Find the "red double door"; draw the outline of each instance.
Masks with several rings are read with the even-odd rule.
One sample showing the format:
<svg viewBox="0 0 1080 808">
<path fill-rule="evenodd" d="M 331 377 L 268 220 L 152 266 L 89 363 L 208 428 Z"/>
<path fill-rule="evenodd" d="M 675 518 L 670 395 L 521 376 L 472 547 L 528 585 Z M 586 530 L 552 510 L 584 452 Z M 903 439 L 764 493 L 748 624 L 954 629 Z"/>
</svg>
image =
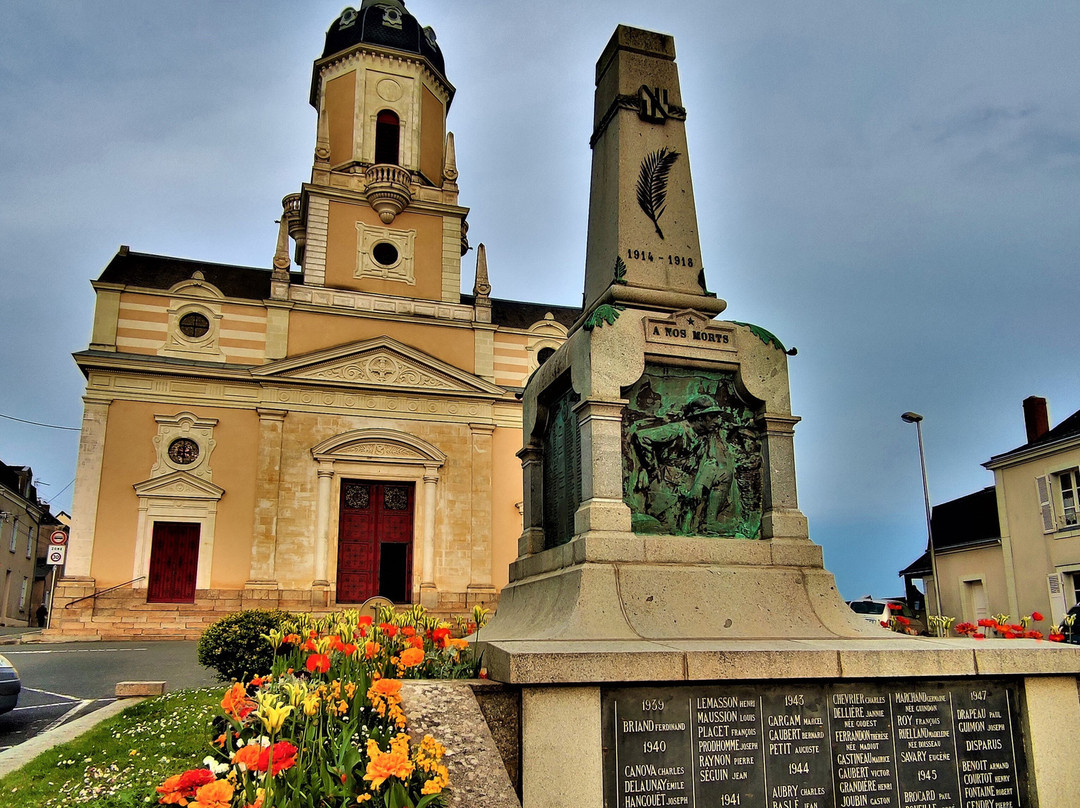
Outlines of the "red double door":
<svg viewBox="0 0 1080 808">
<path fill-rule="evenodd" d="M 200 525 L 196 523 L 154 522 L 147 590 L 147 601 L 161 603 L 193 603 L 195 599 L 200 535 Z"/>
<path fill-rule="evenodd" d="M 414 486 L 410 483 L 386 483 L 352 480 L 342 480 L 337 569 L 337 603 L 358 603 L 376 595 L 388 598 L 395 603 L 411 602 Z"/>
</svg>

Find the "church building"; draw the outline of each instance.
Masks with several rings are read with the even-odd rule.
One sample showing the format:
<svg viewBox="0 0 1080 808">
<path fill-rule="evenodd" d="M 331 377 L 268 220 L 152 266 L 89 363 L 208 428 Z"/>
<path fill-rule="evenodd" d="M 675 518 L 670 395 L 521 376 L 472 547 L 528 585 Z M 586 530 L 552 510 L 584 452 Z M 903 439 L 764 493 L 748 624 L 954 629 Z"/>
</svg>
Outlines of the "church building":
<svg viewBox="0 0 1080 808">
<path fill-rule="evenodd" d="M 272 268 L 241 267 L 141 253 L 122 246 L 95 282 L 96 306 L 90 346 L 74 356 L 87 381 L 68 557 L 54 602 L 52 632 L 66 636 L 196 636 L 205 625 L 236 609 L 256 607 L 316 611 L 354 606 L 376 595 L 452 613 L 495 602 L 521 535 L 521 391 L 527 378 L 562 342 L 581 310 L 492 298 L 483 244 L 476 247 L 472 294 L 462 294 L 462 261 L 469 251 L 465 208 L 459 206 L 454 138 L 446 123 L 454 94 L 433 29 L 421 26 L 399 0 L 364 0 L 359 9 L 347 8 L 331 26 L 313 72 L 310 100 L 318 115 L 311 180 L 285 199 Z"/>
</svg>

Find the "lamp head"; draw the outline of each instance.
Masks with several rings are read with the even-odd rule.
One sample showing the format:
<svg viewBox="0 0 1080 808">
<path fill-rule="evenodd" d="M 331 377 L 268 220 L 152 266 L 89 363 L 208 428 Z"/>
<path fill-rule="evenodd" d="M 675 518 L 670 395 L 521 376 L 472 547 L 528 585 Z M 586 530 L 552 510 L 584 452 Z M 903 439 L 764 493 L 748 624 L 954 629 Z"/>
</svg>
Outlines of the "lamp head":
<svg viewBox="0 0 1080 808">
<path fill-rule="evenodd" d="M 903 421 L 907 423 L 917 423 L 923 421 L 923 416 L 919 414 L 914 412 L 909 411 L 904 413 L 900 416 Z"/>
</svg>

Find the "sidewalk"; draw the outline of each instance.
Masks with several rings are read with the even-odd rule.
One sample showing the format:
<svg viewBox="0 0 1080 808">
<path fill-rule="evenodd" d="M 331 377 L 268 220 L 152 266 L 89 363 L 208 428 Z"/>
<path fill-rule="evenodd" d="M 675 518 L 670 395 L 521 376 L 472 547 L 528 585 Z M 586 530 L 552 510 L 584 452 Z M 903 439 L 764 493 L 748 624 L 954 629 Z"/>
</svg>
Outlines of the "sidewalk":
<svg viewBox="0 0 1080 808">
<path fill-rule="evenodd" d="M 17 644 L 25 639 L 40 635 L 43 629 L 38 627 L 20 626 L 0 626 L 0 645 L 13 645 Z"/>
</svg>

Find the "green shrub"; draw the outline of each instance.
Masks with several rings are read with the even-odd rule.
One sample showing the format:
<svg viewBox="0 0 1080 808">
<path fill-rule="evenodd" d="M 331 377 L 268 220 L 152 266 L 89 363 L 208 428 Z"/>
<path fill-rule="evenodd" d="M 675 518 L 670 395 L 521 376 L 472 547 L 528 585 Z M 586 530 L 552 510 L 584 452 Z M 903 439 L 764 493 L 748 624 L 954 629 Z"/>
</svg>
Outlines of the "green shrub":
<svg viewBox="0 0 1080 808">
<path fill-rule="evenodd" d="M 262 637 L 272 629 L 279 629 L 284 622 L 293 618 L 291 613 L 279 610 L 246 610 L 234 613 L 215 622 L 204 631 L 198 643 L 197 658 L 200 664 L 216 671 L 218 678 L 223 681 L 243 681 L 252 676 L 270 674 L 274 654 L 270 643 Z"/>
</svg>

